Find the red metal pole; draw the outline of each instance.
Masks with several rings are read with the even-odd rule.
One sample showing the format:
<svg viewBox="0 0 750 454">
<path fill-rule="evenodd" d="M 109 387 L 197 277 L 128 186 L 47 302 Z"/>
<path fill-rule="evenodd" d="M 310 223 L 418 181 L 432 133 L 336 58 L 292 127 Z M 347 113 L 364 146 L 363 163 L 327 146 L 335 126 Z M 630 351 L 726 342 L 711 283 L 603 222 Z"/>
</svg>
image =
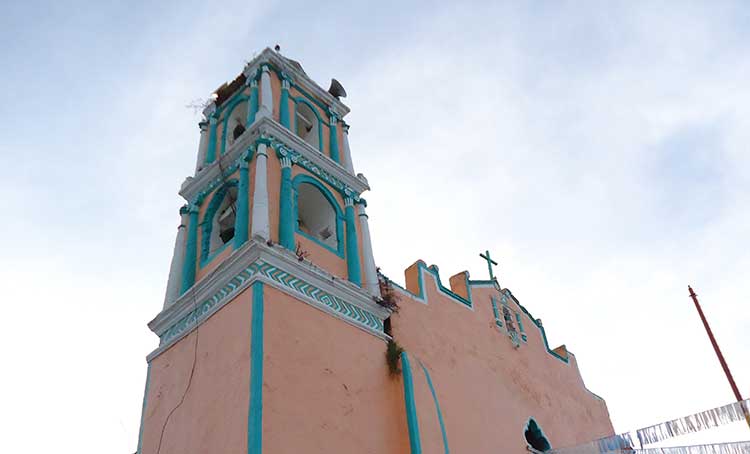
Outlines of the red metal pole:
<svg viewBox="0 0 750 454">
<path fill-rule="evenodd" d="M 702 310 L 696 295 L 690 285 L 688 287 L 690 296 L 694 303 L 711 343 L 721 365 L 732 389 L 734 395 L 738 402 L 744 400 L 733 378 L 729 368 L 723 356 Z M 745 418 L 750 428 L 750 414 L 745 411 Z"/>
</svg>

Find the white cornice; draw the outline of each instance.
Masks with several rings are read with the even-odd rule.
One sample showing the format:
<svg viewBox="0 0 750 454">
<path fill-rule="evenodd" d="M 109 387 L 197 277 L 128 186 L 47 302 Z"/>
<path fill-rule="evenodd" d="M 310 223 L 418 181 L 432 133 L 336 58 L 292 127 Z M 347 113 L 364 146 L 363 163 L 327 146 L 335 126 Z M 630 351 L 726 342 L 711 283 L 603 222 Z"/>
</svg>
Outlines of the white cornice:
<svg viewBox="0 0 750 454">
<path fill-rule="evenodd" d="M 292 77 L 294 82 L 317 97 L 326 104 L 332 107 L 335 112 L 341 119 L 350 112 L 349 108 L 339 100 L 321 87 L 306 74 L 287 62 L 287 60 L 271 49 L 267 47 L 244 67 L 243 73 L 248 77 L 254 75 L 263 63 L 271 63 Z"/>
<path fill-rule="evenodd" d="M 334 276 L 323 269 L 307 261 L 301 262 L 297 259 L 296 255 L 280 246 L 269 246 L 264 242 L 251 239 L 238 250 L 234 252 L 221 264 L 168 307 L 160 312 L 147 326 L 161 338 L 172 327 L 206 301 L 212 298 L 252 264 L 258 262 L 270 265 L 289 274 L 378 318 L 381 322 L 390 315 L 390 311 L 375 303 L 370 295 L 363 289 L 346 280 Z M 150 357 L 160 353 L 204 321 L 258 279 L 291 295 L 298 299 L 378 337 L 386 338 L 384 333 L 378 332 L 351 319 L 311 298 L 303 296 L 276 282 L 258 274 L 247 280 L 238 285 L 207 313 L 199 316 L 195 324 L 174 337 L 166 340 Z"/>
<path fill-rule="evenodd" d="M 197 195 L 215 179 L 221 178 L 221 171 L 230 168 L 240 157 L 247 150 L 252 147 L 256 139 L 262 136 L 275 139 L 299 153 L 318 167 L 339 180 L 358 194 L 370 189 L 366 179 L 355 177 L 343 167 L 304 141 L 289 130 L 269 117 L 262 117 L 254 122 L 242 135 L 236 142 L 229 147 L 227 152 L 216 161 L 203 169 L 195 177 L 187 177 L 178 193 L 190 203 L 194 202 Z"/>
</svg>

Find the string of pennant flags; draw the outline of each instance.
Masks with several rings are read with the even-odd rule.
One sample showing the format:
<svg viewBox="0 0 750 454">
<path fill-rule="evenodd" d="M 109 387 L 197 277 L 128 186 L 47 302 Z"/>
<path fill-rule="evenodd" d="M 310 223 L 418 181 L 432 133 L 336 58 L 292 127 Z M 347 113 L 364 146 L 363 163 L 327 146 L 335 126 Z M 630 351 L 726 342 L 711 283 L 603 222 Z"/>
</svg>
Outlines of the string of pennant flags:
<svg viewBox="0 0 750 454">
<path fill-rule="evenodd" d="M 745 420 L 750 411 L 750 398 L 719 407 L 632 431 L 614 435 L 573 447 L 554 449 L 546 452 L 550 454 L 598 454 L 602 453 L 667 454 L 732 454 L 739 453 L 746 454 L 750 453 L 750 441 L 664 448 L 654 448 L 644 449 L 645 446 L 673 438 L 714 428 L 724 425 Z M 635 449 L 636 440 L 640 449 Z"/>
</svg>

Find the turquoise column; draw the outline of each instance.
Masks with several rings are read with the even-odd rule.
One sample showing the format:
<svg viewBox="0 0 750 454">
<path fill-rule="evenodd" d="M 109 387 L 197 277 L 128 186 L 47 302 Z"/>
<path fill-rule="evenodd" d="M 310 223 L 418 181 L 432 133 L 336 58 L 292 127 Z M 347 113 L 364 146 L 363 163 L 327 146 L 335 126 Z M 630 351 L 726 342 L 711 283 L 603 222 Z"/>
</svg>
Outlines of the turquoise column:
<svg viewBox="0 0 750 454">
<path fill-rule="evenodd" d="M 210 164 L 215 161 L 216 155 L 216 143 L 217 127 L 218 119 L 212 115 L 209 120 L 210 127 L 209 130 L 209 141 L 206 154 L 206 164 Z"/>
<path fill-rule="evenodd" d="M 263 378 L 264 332 L 264 308 L 263 285 L 262 281 L 255 281 L 252 288 L 252 303 L 250 369 L 250 396 L 248 420 L 248 454 L 262 454 L 262 418 L 263 402 L 262 398 Z"/>
<path fill-rule="evenodd" d="M 279 112 L 280 122 L 286 128 L 290 129 L 289 94 L 290 82 L 285 78 L 283 78 L 281 86 L 281 92 Z"/>
<path fill-rule="evenodd" d="M 407 353 L 404 350 L 401 354 L 402 369 L 404 388 L 404 393 L 407 421 L 410 442 L 411 454 L 421 454 L 422 450 L 419 429 L 415 400 L 412 374 Z"/>
<path fill-rule="evenodd" d="M 248 237 L 249 209 L 249 173 L 248 162 L 243 158 L 240 163 L 239 170 L 240 176 L 238 188 L 238 200 L 236 217 L 235 222 L 234 247 L 236 250 L 247 241 Z"/>
<path fill-rule="evenodd" d="M 255 120 L 256 115 L 258 111 L 258 87 L 257 80 L 252 80 L 250 83 L 251 91 L 249 101 L 247 122 L 246 126 L 250 126 Z"/>
<path fill-rule="evenodd" d="M 339 150 L 338 144 L 337 129 L 337 118 L 335 114 L 331 114 L 330 117 L 329 124 L 330 138 L 329 142 L 330 148 L 330 156 L 335 162 L 340 163 Z"/>
<path fill-rule="evenodd" d="M 186 243 L 186 250 L 183 265 L 181 290 L 180 295 L 184 294 L 187 290 L 191 288 L 195 282 L 195 278 L 197 255 L 198 214 L 198 207 L 191 203 L 188 209 L 189 215 L 188 237 Z"/>
<path fill-rule="evenodd" d="M 280 210 L 279 229 L 279 241 L 282 246 L 293 251 L 295 250 L 294 239 L 294 215 L 292 201 L 291 164 L 291 160 L 286 156 L 280 158 L 281 164 Z"/>
<path fill-rule="evenodd" d="M 357 285 L 361 285 L 361 274 L 360 265 L 358 244 L 355 221 L 353 202 L 352 198 L 345 198 L 346 242 L 346 252 L 348 279 Z"/>
</svg>

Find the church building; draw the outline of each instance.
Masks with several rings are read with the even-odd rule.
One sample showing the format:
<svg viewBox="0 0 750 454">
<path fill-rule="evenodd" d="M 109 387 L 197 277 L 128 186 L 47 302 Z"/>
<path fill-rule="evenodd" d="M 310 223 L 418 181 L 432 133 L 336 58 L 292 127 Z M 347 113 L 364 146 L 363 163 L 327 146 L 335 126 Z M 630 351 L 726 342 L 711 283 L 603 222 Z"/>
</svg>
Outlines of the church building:
<svg viewBox="0 0 750 454">
<path fill-rule="evenodd" d="M 327 91 L 310 79 L 299 63 L 267 48 L 245 66 L 240 76 L 218 88 L 203 113 L 195 173 L 184 181 L 178 193 L 184 198 L 163 308 L 147 326 L 159 337 L 158 346 L 147 357 L 147 374 L 137 452 L 143 454 L 274 453 L 470 454 L 546 452 L 614 434 L 605 402 L 585 387 L 574 355 L 563 346 L 549 348 L 542 323 L 496 280 L 471 280 L 467 271 L 442 279 L 437 266 L 418 260 L 405 270 L 404 288 L 379 274 L 370 237 L 364 193 L 370 189 L 366 177 L 355 171 L 348 139 L 347 108 L 340 100 L 346 93 L 336 80 Z"/>
</svg>

